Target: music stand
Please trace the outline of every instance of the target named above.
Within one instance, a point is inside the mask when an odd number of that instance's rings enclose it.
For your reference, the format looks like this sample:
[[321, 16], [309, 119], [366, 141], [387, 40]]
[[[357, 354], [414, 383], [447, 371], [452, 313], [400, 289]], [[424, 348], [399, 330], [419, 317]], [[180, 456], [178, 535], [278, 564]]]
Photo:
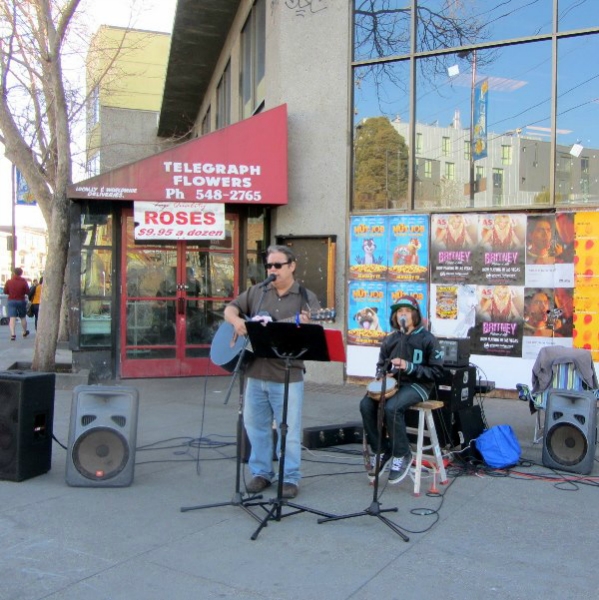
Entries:
[[[283, 518], [303, 512], [308, 512], [325, 517], [332, 517], [333, 515], [292, 502], [282, 497], [285, 462], [288, 405], [291, 362], [298, 359], [320, 361], [331, 361], [324, 328], [315, 324], [298, 324], [279, 322], [270, 322], [265, 325], [258, 322], [248, 322], [246, 325], [253, 352], [256, 356], [269, 359], [283, 359], [285, 363], [285, 375], [283, 409], [280, 427], [280, 444], [279, 467], [277, 490], [277, 497], [270, 500], [272, 506], [258, 528], [250, 538], [256, 540], [262, 528], [266, 526], [269, 520], [279, 521]], [[292, 513], [282, 514], [283, 505], [295, 509]], [[335, 339], [329, 334], [328, 340]]]
[[[381, 382], [381, 388], [377, 413], [378, 448], [376, 450], [375, 468], [376, 474], [374, 481], [373, 492], [373, 497], [369, 507], [360, 512], [343, 515], [326, 517], [318, 520], [318, 524], [331, 521], [347, 519], [360, 516], [375, 516], [401, 537], [405, 542], [409, 542], [409, 537], [405, 535], [397, 525], [383, 515], [382, 513], [399, 511], [397, 507], [382, 509], [378, 497], [382, 443], [382, 438], [384, 414], [384, 409], [386, 389], [386, 377], [384, 376]], [[385, 373], [388, 366], [388, 362], [385, 366]]]

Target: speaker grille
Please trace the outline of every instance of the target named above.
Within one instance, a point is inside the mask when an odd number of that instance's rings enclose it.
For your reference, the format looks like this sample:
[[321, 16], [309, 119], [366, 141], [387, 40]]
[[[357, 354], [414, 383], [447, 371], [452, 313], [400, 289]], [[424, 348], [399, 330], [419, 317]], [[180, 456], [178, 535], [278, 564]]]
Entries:
[[117, 425], [123, 428], [127, 425], [127, 420], [125, 416], [121, 415], [113, 415], [112, 417], [111, 415], [111, 420]]
[[117, 476], [127, 465], [129, 458], [129, 446], [125, 437], [113, 429], [102, 427], [89, 430], [78, 438], [72, 449], [72, 457], [74, 466], [81, 475], [91, 480], [98, 481], [108, 480]]
[[4, 468], [12, 464], [15, 458], [17, 445], [16, 443], [14, 431], [14, 425], [12, 425], [4, 418], [0, 416], [0, 468]]
[[569, 423], [559, 423], [550, 429], [546, 435], [546, 447], [549, 454], [554, 461], [565, 466], [574, 466], [581, 462], [585, 457], [589, 450], [587, 439], [581, 430]]

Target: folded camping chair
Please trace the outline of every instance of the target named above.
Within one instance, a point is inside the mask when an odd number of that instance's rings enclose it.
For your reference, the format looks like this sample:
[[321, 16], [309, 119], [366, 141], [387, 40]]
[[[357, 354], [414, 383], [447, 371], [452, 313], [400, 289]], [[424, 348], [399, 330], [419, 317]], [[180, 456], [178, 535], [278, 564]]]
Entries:
[[591, 353], [587, 350], [557, 346], [549, 346], [541, 349], [534, 364], [532, 372], [532, 391], [526, 385], [518, 384], [519, 399], [528, 401], [531, 413], [536, 416], [533, 443], [537, 443], [542, 440], [544, 432], [544, 414], [549, 394], [554, 389], [581, 391], [591, 391], [599, 398], [599, 383], [596, 375]]

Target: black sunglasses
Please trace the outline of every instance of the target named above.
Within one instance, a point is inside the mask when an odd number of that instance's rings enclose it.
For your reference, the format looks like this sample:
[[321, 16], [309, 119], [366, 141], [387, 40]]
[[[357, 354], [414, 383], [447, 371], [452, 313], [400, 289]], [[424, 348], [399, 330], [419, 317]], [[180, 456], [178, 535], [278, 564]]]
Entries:
[[280, 269], [285, 265], [291, 264], [290, 263], [290, 261], [289, 261], [282, 263], [278, 262], [272, 263], [265, 263], [265, 267], [267, 270], [273, 268], [278, 269], [276, 270]]

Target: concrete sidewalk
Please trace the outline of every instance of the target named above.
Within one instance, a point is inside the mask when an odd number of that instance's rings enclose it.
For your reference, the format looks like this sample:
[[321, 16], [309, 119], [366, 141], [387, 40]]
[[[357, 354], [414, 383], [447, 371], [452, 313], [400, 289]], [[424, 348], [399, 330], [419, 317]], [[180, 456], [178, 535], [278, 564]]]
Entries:
[[[273, 600], [461, 599], [595, 599], [599, 585], [595, 555], [598, 514], [597, 464], [591, 477], [552, 472], [540, 465], [541, 445], [532, 444], [534, 421], [525, 403], [514, 400], [481, 399], [489, 426], [506, 422], [514, 427], [522, 447], [522, 464], [510, 472], [488, 471], [474, 464], [451, 466], [449, 485], [439, 486], [440, 495], [413, 496], [410, 479], [393, 488], [381, 484], [381, 508], [397, 508], [397, 512], [384, 513], [410, 537], [406, 543], [377, 516], [365, 515], [321, 524], [310, 510], [294, 514], [285, 506], [281, 521], [270, 520], [254, 541], [250, 539], [272, 505], [253, 508], [255, 519], [239, 506], [228, 505], [235, 497], [235, 430], [239, 406], [238, 387], [225, 405], [230, 377], [119, 381], [138, 390], [140, 399], [134, 484], [124, 488], [75, 488], [64, 482], [72, 390], [56, 390], [54, 430], [52, 469], [47, 473], [19, 483], [0, 480], [0, 600], [114, 600], [214, 599]], [[360, 513], [372, 505], [373, 491], [365, 475], [359, 444], [304, 451], [302, 489], [295, 503], [328, 514], [343, 515]], [[364, 390], [355, 386], [323, 386], [307, 384], [303, 427], [322, 426], [359, 421], [358, 402]], [[7, 334], [0, 341], [0, 371], [16, 360], [31, 360], [33, 339], [9, 341]], [[182, 512], [181, 507], [220, 504], [226, 505]], [[424, 492], [432, 485], [430, 479], [424, 481]], [[242, 477], [250, 479], [244, 464]]]

